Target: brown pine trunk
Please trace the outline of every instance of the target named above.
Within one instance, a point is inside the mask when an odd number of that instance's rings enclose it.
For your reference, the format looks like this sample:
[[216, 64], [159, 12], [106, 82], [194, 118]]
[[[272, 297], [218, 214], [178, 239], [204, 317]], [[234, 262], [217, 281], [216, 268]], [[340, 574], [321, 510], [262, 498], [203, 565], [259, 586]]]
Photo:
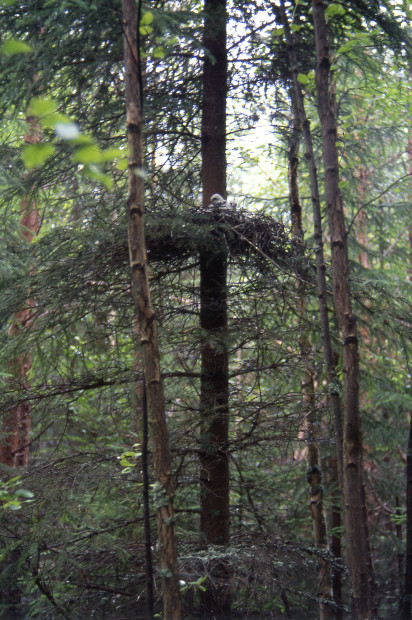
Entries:
[[174, 495], [174, 483], [171, 470], [171, 456], [168, 430], [165, 417], [163, 387], [161, 377], [157, 337], [157, 327], [149, 289], [144, 226], [144, 182], [142, 176], [143, 166], [141, 77], [139, 69], [137, 36], [138, 18], [135, 0], [122, 0], [124, 35], [124, 50], [126, 101], [126, 117], [128, 152], [128, 191], [127, 206], [129, 259], [131, 274], [131, 287], [137, 320], [140, 331], [140, 345], [153, 449], [153, 463], [157, 478], [157, 483], [154, 495], [154, 502], [157, 512], [160, 570], [162, 581], [163, 607], [164, 619], [177, 620], [181, 618], [181, 604], [178, 580], [176, 549], [175, 522], [173, 501]]
[[[2, 438], [0, 448], [0, 463], [13, 467], [27, 467], [29, 456], [29, 438], [31, 423], [31, 401], [22, 401], [18, 405], [12, 406], [6, 414], [2, 426]], [[40, 218], [35, 203], [27, 197], [21, 201], [20, 235], [29, 243], [37, 236], [40, 226]], [[24, 352], [10, 363], [10, 370], [13, 378], [19, 386], [19, 390], [23, 393], [29, 389], [29, 375], [32, 364], [32, 355], [28, 352]], [[11, 337], [16, 337], [29, 328], [33, 319], [33, 309], [35, 302], [33, 298], [28, 297], [25, 308], [19, 311], [14, 315], [11, 327], [9, 332]], [[28, 127], [25, 138], [26, 144], [40, 142], [41, 134], [36, 118], [30, 117], [27, 119]]]
[[339, 187], [339, 173], [338, 154], [336, 146], [336, 131], [335, 116], [330, 93], [330, 63], [323, 0], [312, 0], [317, 58], [316, 80], [318, 108], [322, 131], [322, 147], [325, 176], [325, 188], [331, 245], [332, 280], [334, 307], [343, 342], [344, 382], [344, 438], [343, 461], [344, 495], [344, 517], [347, 554], [352, 586], [352, 612], [354, 617], [364, 620], [373, 616], [374, 606], [373, 600], [374, 586], [369, 550], [369, 545], [363, 504], [362, 461], [362, 444], [361, 423], [359, 407], [359, 360], [357, 326], [356, 318], [352, 311], [348, 282], [349, 275], [347, 241], [342, 202]]
[[[227, 320], [227, 252], [223, 241], [221, 246], [202, 252], [200, 258], [200, 323], [204, 336], [201, 353], [201, 435], [200, 458], [201, 508], [200, 528], [207, 544], [222, 545], [229, 543], [229, 477], [228, 444], [229, 414], [228, 357], [226, 342]], [[204, 45], [208, 51], [205, 55], [203, 70], [203, 96], [201, 133], [203, 206], [207, 207], [213, 194], [217, 193], [226, 198], [226, 104], [227, 82], [226, 19], [226, 0], [205, 0]], [[208, 567], [211, 578], [206, 582], [202, 600], [203, 611], [212, 617], [224, 617], [230, 615], [231, 600], [228, 569], [225, 562], [219, 561]]]
[[[317, 437], [317, 415], [315, 401], [314, 379], [310, 340], [304, 331], [299, 339], [300, 357], [304, 369], [301, 385], [304, 418], [303, 433], [307, 443], [307, 477], [310, 497], [309, 504], [313, 527], [314, 544], [316, 548], [324, 550], [328, 548], [326, 519], [324, 507], [322, 478]], [[292, 109], [292, 121], [291, 134], [289, 139], [288, 162], [289, 195], [291, 212], [292, 230], [291, 230], [296, 252], [301, 253], [303, 248], [304, 234], [302, 223], [302, 214], [298, 184], [299, 146], [301, 133], [296, 106], [295, 95], [292, 89], [291, 95]], [[325, 601], [329, 602], [332, 597], [330, 573], [325, 559], [320, 556], [318, 574], [318, 589], [320, 620], [324, 620], [331, 616], [330, 609]], [[299, 313], [302, 318], [307, 315], [307, 307], [304, 287], [298, 271], [297, 286]]]

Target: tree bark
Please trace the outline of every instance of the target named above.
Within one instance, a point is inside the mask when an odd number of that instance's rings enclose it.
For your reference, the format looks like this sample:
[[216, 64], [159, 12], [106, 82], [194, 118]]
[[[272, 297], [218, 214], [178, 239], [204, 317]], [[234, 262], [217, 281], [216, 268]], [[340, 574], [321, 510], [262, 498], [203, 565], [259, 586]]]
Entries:
[[[316, 265], [318, 302], [324, 355], [329, 386], [329, 401], [332, 407], [334, 422], [334, 430], [337, 470], [341, 498], [343, 499], [343, 441], [342, 412], [339, 383], [335, 371], [335, 365], [336, 356], [333, 350], [331, 338], [327, 298], [328, 294], [326, 279], [326, 269], [324, 255], [323, 237], [318, 178], [310, 126], [306, 113], [302, 91], [298, 78], [299, 71], [296, 51], [283, 0], [281, 0], [281, 13], [284, 26], [296, 108], [302, 131], [305, 145], [305, 156], [308, 167], [312, 199], [312, 207], [314, 227], [314, 236], [316, 247]], [[335, 617], [341, 617], [341, 573], [335, 570], [332, 581], [332, 597], [335, 605], [334, 610]], [[339, 563], [340, 557], [340, 544], [336, 544], [335, 536], [331, 550]], [[292, 224], [296, 218], [292, 212]], [[333, 508], [336, 514], [337, 507], [336, 502]], [[334, 514], [335, 520], [338, 515]]]
[[140, 342], [149, 421], [151, 429], [153, 452], [153, 463], [157, 478], [154, 500], [157, 516], [160, 566], [160, 573], [162, 580], [163, 606], [164, 619], [177, 620], [181, 618], [181, 604], [178, 580], [174, 507], [174, 483], [171, 470], [171, 456], [168, 430], [165, 417], [163, 387], [161, 377], [157, 337], [157, 326], [149, 289], [144, 224], [144, 184], [143, 177], [142, 108], [141, 75], [139, 71], [137, 34], [138, 18], [135, 0], [122, 0], [124, 35], [124, 52], [126, 99], [126, 118], [128, 153], [128, 192], [127, 205], [129, 260], [131, 273], [131, 287], [136, 316], [140, 331]]
[[326, 365], [327, 376], [329, 384], [329, 396], [334, 416], [334, 431], [340, 488], [343, 495], [342, 467], [343, 459], [342, 454], [343, 436], [341, 404], [339, 394], [339, 387], [335, 371], [335, 360], [330, 333], [329, 314], [327, 300], [328, 296], [324, 250], [321, 212], [317, 171], [314, 153], [312, 136], [309, 122], [306, 113], [302, 91], [298, 78], [299, 72], [296, 53], [287, 17], [283, 0], [281, 0], [281, 8], [288, 51], [288, 55], [292, 76], [293, 88], [296, 99], [296, 107], [303, 135], [305, 146], [305, 158], [308, 166], [310, 182], [316, 251], [317, 291], [323, 347]]
[[316, 81], [318, 109], [322, 132], [322, 148], [325, 178], [325, 188], [331, 245], [332, 287], [335, 311], [343, 343], [344, 381], [344, 438], [343, 459], [344, 517], [347, 554], [352, 586], [352, 612], [354, 617], [364, 620], [373, 616], [374, 610], [374, 582], [371, 566], [369, 547], [363, 502], [362, 459], [362, 440], [359, 404], [359, 363], [357, 322], [352, 310], [348, 282], [349, 275], [347, 241], [342, 202], [339, 186], [339, 172], [338, 153], [336, 145], [336, 130], [335, 115], [330, 92], [330, 63], [323, 0], [312, 0], [317, 59]]
[[[407, 452], [406, 473], [406, 548], [404, 566], [405, 566], [403, 592], [400, 609], [401, 620], [410, 620], [412, 609], [412, 513], [412, 411], [410, 417], [409, 435]], [[410, 129], [408, 139], [408, 172], [412, 173], [412, 131]], [[409, 275], [409, 280], [412, 281], [412, 226], [409, 229], [409, 246], [410, 252]]]
[[[228, 448], [229, 412], [228, 357], [226, 340], [227, 322], [227, 248], [223, 242], [218, 248], [202, 252], [200, 258], [200, 324], [204, 334], [201, 352], [201, 392], [200, 399], [201, 421], [200, 471], [201, 497], [201, 511], [200, 528], [207, 544], [224, 545], [229, 542], [229, 471]], [[217, 193], [226, 198], [226, 105], [227, 83], [226, 16], [226, 0], [205, 0], [204, 8], [205, 12], [203, 42], [206, 50], [203, 68], [203, 97], [201, 130], [203, 207], [207, 207], [213, 194]], [[231, 601], [228, 568], [224, 561], [219, 561], [208, 568], [211, 578], [205, 583], [206, 590], [202, 597], [203, 611], [215, 617], [230, 616]]]
[[[0, 463], [13, 467], [27, 467], [29, 458], [29, 438], [31, 423], [31, 401], [22, 401], [17, 406], [12, 406], [5, 416], [2, 426], [2, 436], [0, 448]], [[27, 196], [21, 201], [20, 235], [30, 244], [38, 234], [40, 227], [40, 217], [35, 202]], [[18, 382], [21, 390], [25, 391], [29, 389], [29, 375], [32, 364], [32, 356], [28, 350], [14, 359], [10, 364], [10, 370], [14, 380]], [[14, 316], [9, 333], [12, 338], [18, 336], [21, 332], [29, 329], [33, 319], [33, 308], [36, 301], [28, 295], [25, 308], [18, 311]], [[41, 141], [41, 132], [37, 120], [33, 117], [27, 117], [28, 128], [25, 137], [25, 144], [32, 144]]]
[[[303, 331], [299, 340], [300, 357], [303, 368], [303, 376], [301, 382], [301, 388], [304, 418], [303, 431], [307, 446], [307, 479], [309, 486], [309, 506], [312, 519], [314, 542], [315, 547], [324, 550], [328, 549], [327, 529], [323, 498], [324, 494], [317, 436], [317, 430], [318, 424], [315, 401], [314, 374], [309, 336]], [[301, 133], [297, 110], [295, 93], [292, 88], [291, 94], [292, 124], [288, 152], [288, 167], [289, 195], [292, 226], [291, 230], [296, 252], [303, 253], [304, 233], [302, 223], [302, 214], [298, 183], [299, 147]], [[318, 578], [319, 616], [321, 620], [331, 617], [331, 611], [328, 605], [332, 598], [331, 581], [329, 568], [326, 559], [320, 556], [319, 561]], [[304, 318], [307, 313], [306, 295], [303, 282], [298, 269], [297, 287], [299, 310], [299, 315]]]

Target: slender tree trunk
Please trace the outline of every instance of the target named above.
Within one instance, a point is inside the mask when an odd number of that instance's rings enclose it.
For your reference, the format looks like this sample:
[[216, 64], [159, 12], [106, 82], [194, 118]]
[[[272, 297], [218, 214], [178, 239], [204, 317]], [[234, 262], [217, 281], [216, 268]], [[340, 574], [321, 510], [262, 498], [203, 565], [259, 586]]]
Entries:
[[[225, 243], [220, 248], [202, 252], [200, 258], [200, 322], [204, 335], [201, 354], [201, 435], [200, 458], [201, 508], [201, 531], [207, 543], [223, 546], [229, 542], [229, 478], [228, 437], [229, 419], [228, 356], [226, 342], [227, 320], [227, 255]], [[204, 43], [206, 50], [203, 69], [203, 96], [201, 137], [202, 153], [202, 180], [203, 206], [208, 206], [212, 195], [217, 193], [226, 198], [226, 104], [227, 82], [226, 19], [226, 0], [205, 0]], [[207, 583], [202, 602], [204, 611], [214, 617], [224, 617], [230, 614], [231, 600], [228, 570], [225, 562], [220, 561], [215, 566]]]
[[153, 460], [157, 481], [154, 497], [154, 502], [157, 514], [160, 566], [160, 573], [162, 578], [163, 610], [165, 620], [177, 620], [181, 618], [181, 604], [178, 580], [176, 549], [175, 522], [173, 501], [174, 495], [174, 483], [171, 470], [171, 456], [168, 430], [165, 417], [163, 387], [161, 377], [157, 337], [157, 326], [149, 289], [144, 228], [144, 182], [142, 176], [143, 165], [141, 73], [139, 69], [137, 36], [138, 18], [135, 0], [122, 0], [124, 35], [124, 51], [126, 98], [126, 118], [128, 150], [128, 194], [127, 203], [129, 258], [131, 274], [131, 287], [137, 320], [140, 330], [140, 344], [149, 420], [151, 431], [153, 450]]
[[332, 572], [332, 596], [335, 606], [335, 611], [334, 616], [336, 620], [341, 620], [343, 616], [342, 583], [341, 575], [343, 570], [342, 559], [342, 541], [340, 532], [342, 524], [342, 515], [340, 499], [340, 493], [336, 457], [330, 457], [325, 459], [324, 464], [324, 468], [328, 485], [328, 494], [331, 505], [331, 515], [330, 519], [332, 532], [330, 542], [330, 550], [335, 560], [334, 566]]
[[[29, 456], [29, 436], [31, 424], [31, 401], [23, 401], [12, 407], [5, 415], [2, 426], [2, 436], [0, 448], [0, 462], [11, 467], [27, 467]], [[40, 227], [40, 218], [36, 205], [29, 195], [21, 201], [20, 235], [30, 244], [37, 235]], [[29, 390], [29, 375], [32, 364], [32, 355], [27, 351], [14, 359], [10, 364], [10, 370], [14, 379], [19, 385], [22, 392]], [[20, 310], [14, 315], [11, 327], [9, 332], [11, 337], [16, 337], [23, 331], [29, 329], [32, 322], [34, 302], [33, 298], [28, 297], [25, 308]], [[34, 117], [27, 118], [28, 128], [25, 137], [26, 145], [41, 141], [41, 133], [37, 121]]]
[[[307, 480], [309, 485], [310, 503], [310, 511], [312, 519], [314, 540], [315, 547], [324, 550], [328, 548], [326, 519], [324, 507], [322, 477], [317, 436], [318, 422], [315, 401], [314, 376], [310, 341], [306, 333], [302, 333], [299, 340], [300, 356], [304, 370], [301, 385], [303, 408], [305, 419], [303, 431], [307, 444]], [[302, 223], [302, 214], [298, 184], [299, 146], [301, 133], [297, 114], [295, 93], [292, 88], [291, 94], [292, 110], [292, 121], [291, 134], [289, 139], [288, 162], [289, 195], [291, 212], [292, 232], [296, 253], [302, 253], [303, 249], [304, 235]], [[330, 602], [332, 598], [331, 581], [328, 565], [325, 558], [319, 557], [318, 588], [320, 620], [324, 620], [332, 615], [330, 608], [323, 601]], [[298, 295], [299, 313], [302, 318], [307, 314], [306, 296], [303, 283], [299, 276], [298, 270], [297, 289]]]
[[410, 620], [412, 607], [411, 605], [412, 593], [412, 413], [410, 414], [410, 421], [408, 447], [407, 453], [406, 476], [406, 480], [407, 484], [406, 489], [406, 547], [405, 562], [404, 583], [403, 594], [401, 602], [400, 616], [402, 620]]
[[[0, 454], [0, 463], [12, 467], [27, 467], [29, 461], [31, 416], [31, 401], [24, 400], [16, 405], [12, 405], [4, 414], [1, 431]], [[15, 574], [14, 579], [8, 580], [3, 586], [0, 593], [1, 611], [1, 618], [19, 618], [21, 614], [21, 589]], [[35, 202], [27, 194], [21, 202], [20, 235], [30, 244], [37, 235], [40, 227], [39, 213]], [[28, 391], [30, 386], [29, 375], [32, 365], [32, 355], [28, 349], [11, 361], [9, 368], [14, 382], [18, 384], [21, 393]], [[33, 311], [35, 301], [29, 292], [25, 307], [14, 314], [9, 333], [11, 338], [17, 338], [29, 330], [33, 320]], [[41, 138], [41, 133], [37, 121], [34, 117], [27, 117], [28, 128], [24, 139], [27, 144], [39, 142]], [[11, 564], [18, 565], [21, 549], [15, 549], [5, 560]]]
[[359, 404], [359, 363], [357, 322], [352, 310], [348, 282], [348, 261], [347, 238], [341, 196], [339, 188], [339, 173], [338, 154], [336, 146], [336, 129], [334, 107], [331, 100], [330, 85], [330, 63], [323, 0], [312, 0], [317, 58], [316, 82], [317, 90], [318, 108], [322, 131], [322, 146], [325, 175], [325, 188], [331, 243], [332, 281], [334, 305], [338, 323], [343, 340], [344, 384], [344, 438], [343, 461], [344, 495], [344, 516], [347, 554], [352, 586], [353, 617], [364, 620], [373, 616], [374, 608], [374, 582], [372, 573], [363, 498], [362, 465], [362, 440]]
[[317, 171], [314, 153], [310, 123], [306, 114], [302, 92], [298, 77], [299, 72], [296, 53], [283, 1], [281, 0], [281, 8], [288, 50], [288, 54], [292, 75], [293, 86], [296, 98], [296, 106], [302, 130], [305, 146], [305, 156], [308, 167], [310, 181], [314, 227], [314, 236], [316, 247], [316, 263], [318, 300], [323, 346], [325, 358], [327, 375], [329, 383], [329, 391], [334, 417], [334, 430], [340, 487], [343, 494], [342, 474], [341, 476], [343, 459], [342, 454], [343, 434], [341, 405], [339, 395], [339, 386], [335, 371], [334, 355], [330, 333], [329, 314], [327, 301], [328, 293], [326, 279], [322, 225]]
[[[410, 417], [409, 436], [407, 453], [406, 474], [406, 544], [403, 593], [400, 612], [402, 620], [410, 620], [412, 608], [411, 602], [412, 596], [412, 411]], [[408, 146], [408, 172], [412, 174], [412, 129], [409, 133]], [[410, 253], [409, 276], [410, 281], [412, 281], [412, 227], [409, 228], [409, 245]]]
[[[296, 52], [283, 0], [281, 0], [281, 11], [285, 32], [289, 60], [292, 76], [292, 81], [296, 108], [303, 135], [305, 147], [305, 157], [308, 165], [312, 200], [312, 207], [314, 227], [314, 236], [316, 247], [316, 265], [318, 302], [324, 355], [329, 386], [329, 401], [332, 407], [334, 423], [334, 433], [337, 469], [341, 498], [343, 498], [343, 441], [342, 410], [339, 392], [339, 384], [335, 371], [335, 362], [336, 358], [332, 346], [327, 299], [328, 295], [324, 254], [323, 237], [318, 180], [310, 123], [307, 117], [304, 102], [303, 94], [298, 78], [299, 71]], [[332, 595], [335, 606], [335, 617], [341, 617], [341, 573], [337, 571], [333, 575], [332, 590]], [[335, 560], [340, 561], [340, 546], [335, 542], [331, 547], [332, 554], [339, 553]], [[335, 502], [335, 511], [337, 506]]]

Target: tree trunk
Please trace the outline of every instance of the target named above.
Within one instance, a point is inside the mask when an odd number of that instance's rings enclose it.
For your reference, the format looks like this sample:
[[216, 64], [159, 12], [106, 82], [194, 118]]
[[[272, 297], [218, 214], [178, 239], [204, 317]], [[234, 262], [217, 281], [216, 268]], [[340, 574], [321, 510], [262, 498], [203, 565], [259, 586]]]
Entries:
[[128, 152], [128, 193], [127, 204], [129, 259], [131, 274], [131, 287], [136, 316], [140, 331], [140, 343], [148, 413], [151, 430], [153, 450], [153, 461], [157, 479], [154, 495], [154, 502], [157, 514], [160, 566], [160, 573], [162, 580], [163, 606], [164, 619], [177, 620], [181, 618], [181, 605], [178, 578], [176, 551], [175, 522], [173, 501], [174, 495], [174, 483], [171, 471], [171, 456], [168, 430], [165, 417], [163, 389], [161, 377], [157, 337], [157, 326], [149, 289], [144, 228], [144, 182], [142, 176], [143, 167], [141, 74], [139, 67], [137, 35], [138, 17], [135, 0], [122, 0], [124, 35], [124, 51], [126, 98], [126, 117]]
[[[223, 242], [219, 248], [201, 252], [200, 260], [200, 323], [204, 336], [201, 353], [201, 435], [200, 458], [201, 508], [200, 528], [207, 544], [224, 545], [229, 542], [229, 481], [228, 440], [229, 418], [228, 355], [226, 342], [227, 320], [227, 251]], [[213, 194], [217, 193], [226, 198], [226, 104], [227, 82], [226, 19], [226, 0], [205, 0], [204, 43], [206, 50], [203, 69], [203, 96], [201, 138], [202, 156], [202, 182], [203, 204], [206, 208]], [[205, 583], [206, 589], [202, 597], [203, 611], [213, 617], [224, 617], [230, 615], [231, 600], [228, 570], [225, 562], [220, 561], [209, 567], [211, 578]]]
[[281, 8], [287, 44], [289, 61], [292, 74], [293, 87], [296, 98], [296, 106], [305, 144], [305, 156], [308, 166], [310, 182], [314, 228], [314, 236], [316, 247], [317, 290], [323, 347], [325, 358], [327, 375], [329, 383], [329, 394], [334, 416], [334, 431], [340, 487], [343, 495], [342, 472], [342, 464], [343, 460], [342, 453], [343, 435], [341, 405], [339, 395], [339, 386], [335, 371], [334, 355], [330, 333], [329, 314], [327, 301], [328, 293], [326, 279], [326, 268], [325, 264], [321, 213], [317, 171], [314, 153], [310, 123], [307, 117], [301, 88], [298, 77], [299, 72], [295, 48], [286, 13], [283, 0], [281, 0]]
[[[304, 417], [303, 432], [307, 445], [307, 477], [310, 497], [309, 504], [313, 527], [314, 543], [315, 547], [324, 550], [328, 548], [326, 519], [324, 507], [322, 478], [317, 437], [318, 422], [315, 401], [314, 376], [310, 341], [306, 333], [302, 332], [299, 341], [300, 357], [303, 368], [303, 375], [301, 383], [302, 400]], [[302, 223], [302, 215], [298, 184], [299, 147], [301, 132], [297, 114], [295, 93], [292, 88], [291, 96], [292, 108], [292, 121], [291, 134], [289, 139], [288, 158], [289, 197], [291, 209], [292, 235], [296, 252], [302, 253], [304, 238], [304, 233]], [[331, 609], [323, 602], [332, 600], [331, 580], [327, 562], [324, 557], [319, 557], [318, 588], [320, 620], [331, 617]], [[299, 276], [298, 268], [297, 288], [299, 309], [299, 313], [302, 318], [306, 316], [307, 312], [306, 296], [303, 281]]]
[[[308, 165], [312, 200], [312, 207], [314, 227], [314, 237], [316, 245], [316, 264], [318, 301], [323, 345], [329, 389], [329, 401], [332, 407], [334, 422], [334, 433], [337, 469], [341, 497], [343, 498], [343, 442], [342, 411], [339, 393], [339, 384], [335, 371], [335, 364], [336, 356], [333, 351], [330, 330], [327, 299], [328, 295], [324, 254], [323, 237], [318, 180], [310, 123], [307, 117], [301, 88], [298, 78], [299, 71], [295, 47], [283, 0], [281, 0], [281, 11], [285, 32], [290, 67], [291, 71], [295, 104], [305, 143], [305, 157]], [[340, 572], [335, 572], [333, 577], [332, 590], [332, 595], [335, 606], [335, 617], [341, 617], [341, 602]], [[330, 548], [333, 553], [340, 552], [340, 545], [335, 545]], [[292, 224], [295, 218], [292, 210]], [[339, 554], [337, 560], [341, 559]]]
[[405, 562], [404, 585], [400, 613], [402, 620], [411, 620], [412, 579], [412, 413], [410, 414], [410, 421], [408, 447], [407, 453], [406, 476], [406, 547]]
[[341, 196], [339, 188], [339, 173], [338, 154], [336, 146], [336, 131], [335, 116], [330, 94], [330, 64], [323, 0], [312, 0], [317, 58], [316, 80], [318, 108], [322, 131], [322, 147], [325, 176], [325, 188], [331, 243], [332, 283], [335, 312], [343, 341], [344, 385], [344, 438], [343, 461], [344, 495], [344, 517], [347, 555], [352, 585], [353, 617], [364, 620], [373, 616], [374, 581], [369, 558], [369, 545], [363, 504], [362, 461], [362, 441], [358, 383], [359, 369], [358, 339], [356, 318], [352, 311], [348, 282], [348, 261], [347, 238]]
[[[406, 474], [406, 549], [404, 565], [405, 567], [403, 593], [400, 612], [402, 620], [410, 620], [412, 608], [411, 602], [412, 596], [412, 411], [410, 417], [409, 436], [407, 453]], [[408, 172], [412, 174], [412, 131], [410, 131], [408, 141]], [[409, 276], [410, 281], [412, 281], [412, 225], [409, 229], [409, 245], [410, 253]]]
[[[31, 401], [23, 401], [11, 407], [5, 416], [2, 426], [2, 436], [0, 448], [0, 463], [13, 467], [27, 467], [29, 456], [29, 436], [31, 424]], [[30, 244], [37, 235], [40, 227], [40, 218], [36, 205], [28, 196], [21, 201], [20, 235]], [[14, 379], [19, 385], [22, 392], [29, 389], [29, 375], [32, 364], [32, 357], [30, 352], [24, 352], [10, 363], [10, 370]], [[33, 315], [33, 309], [35, 302], [33, 298], [28, 297], [25, 308], [19, 311], [14, 315], [11, 327], [9, 332], [11, 337], [17, 337], [21, 332], [30, 328]], [[41, 133], [37, 121], [34, 117], [27, 118], [28, 128], [25, 137], [25, 144], [32, 144], [41, 141]]]
[[342, 539], [341, 535], [342, 517], [341, 504], [340, 499], [341, 495], [339, 487], [337, 462], [335, 457], [327, 457], [324, 461], [324, 470], [326, 474], [326, 480], [328, 484], [328, 493], [331, 510], [330, 520], [332, 533], [330, 541], [330, 550], [335, 560], [332, 572], [332, 596], [334, 603], [334, 618], [337, 620], [342, 620], [343, 616], [342, 583], [342, 573], [344, 569], [342, 561]]

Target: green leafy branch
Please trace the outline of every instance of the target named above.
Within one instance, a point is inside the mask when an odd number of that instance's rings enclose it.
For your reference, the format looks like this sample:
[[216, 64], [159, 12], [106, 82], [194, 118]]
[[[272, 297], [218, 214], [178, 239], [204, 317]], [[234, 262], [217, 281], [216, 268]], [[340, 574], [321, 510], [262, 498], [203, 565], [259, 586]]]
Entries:
[[0, 501], [1, 507], [5, 510], [11, 510], [15, 511], [21, 509], [23, 504], [26, 504], [33, 501], [34, 495], [31, 491], [24, 489], [18, 488], [21, 484], [20, 476], [16, 476], [7, 481], [0, 481]]

